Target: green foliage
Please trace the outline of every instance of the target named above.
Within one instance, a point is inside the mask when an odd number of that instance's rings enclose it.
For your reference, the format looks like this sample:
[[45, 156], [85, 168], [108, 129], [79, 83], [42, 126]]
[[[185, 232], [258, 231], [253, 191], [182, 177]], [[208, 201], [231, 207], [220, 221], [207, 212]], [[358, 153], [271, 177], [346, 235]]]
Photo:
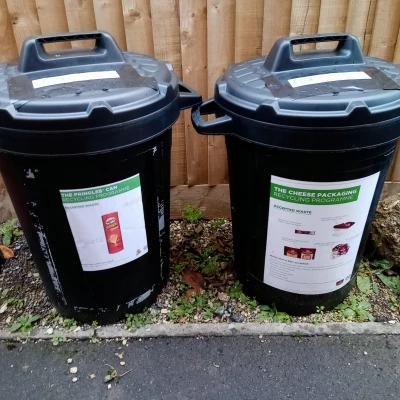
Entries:
[[98, 321], [94, 320], [93, 320], [91, 325], [93, 328], [97, 328], [99, 326]]
[[175, 264], [173, 268], [174, 270], [177, 274], [181, 274], [186, 267], [186, 263], [180, 262], [182, 263], [179, 263]]
[[256, 318], [257, 322], [262, 322], [266, 320], [272, 320], [273, 322], [280, 323], [286, 323], [291, 322], [291, 318], [287, 313], [283, 312], [279, 312], [276, 307], [274, 303], [271, 308], [270, 306], [265, 305], [261, 305], [260, 308], [261, 312], [260, 313]]
[[238, 281], [236, 281], [234, 285], [228, 288], [228, 295], [232, 298], [239, 300], [241, 303], [246, 305], [250, 308], [252, 309], [256, 309], [258, 305], [257, 301], [253, 298], [254, 299], [251, 299], [242, 292], [243, 285]]
[[100, 343], [100, 340], [98, 338], [94, 337], [92, 337], [89, 342], [92, 344], [96, 344]]
[[225, 224], [226, 221], [224, 219], [220, 219], [218, 220], [214, 220], [210, 221], [210, 225], [214, 228], [217, 229], [221, 227]]
[[372, 282], [372, 289], [375, 295], [376, 293], [376, 295], [379, 294], [379, 287], [376, 282]]
[[52, 338], [52, 342], [54, 346], [57, 346], [62, 343], [66, 343], [67, 341], [66, 337], [58, 335], [57, 335]]
[[125, 324], [127, 329], [131, 330], [135, 330], [145, 326], [152, 322], [152, 319], [150, 314], [147, 310], [145, 312], [137, 314], [126, 314], [126, 320]]
[[370, 312], [371, 308], [371, 304], [365, 298], [365, 296], [361, 295], [351, 295], [343, 302], [334, 308], [339, 311], [344, 319], [350, 319], [360, 321], [372, 321], [375, 319]]
[[35, 322], [36, 322], [40, 319], [40, 315], [21, 315], [21, 316], [17, 318], [10, 328], [10, 333], [19, 332], [26, 334], [28, 334], [33, 330]]
[[372, 293], [371, 283], [371, 279], [367, 276], [357, 276], [357, 286], [360, 291], [365, 294], [368, 295]]
[[379, 279], [390, 289], [394, 292], [398, 294], [400, 294], [400, 276], [389, 276], [391, 277], [382, 274], [378, 274]]
[[193, 293], [190, 299], [187, 301], [183, 295], [176, 300], [171, 306], [171, 310], [168, 314], [169, 319], [172, 321], [178, 321], [183, 318], [187, 318], [191, 315], [196, 311], [203, 311], [203, 319], [211, 319], [213, 316], [213, 312], [222, 306], [220, 302], [215, 300], [215, 292], [211, 291], [203, 291], [199, 294]]
[[0, 296], [0, 302], [1, 300], [0, 308], [5, 308], [3, 309], [11, 308], [15, 310], [17, 310], [22, 309], [24, 305], [24, 301], [13, 297], [6, 298], [10, 294], [9, 289], [5, 289], [1, 291]]
[[55, 326], [58, 325], [62, 325], [63, 322], [63, 318], [60, 316], [55, 308], [52, 308], [47, 317], [47, 321], [48, 320], [50, 324]]
[[17, 219], [14, 219], [7, 221], [0, 225], [0, 236], [2, 237], [2, 241], [5, 246], [9, 246], [12, 242], [13, 237], [17, 237], [23, 235], [22, 231], [18, 228], [18, 221]]
[[77, 327], [77, 323], [75, 319], [71, 318], [69, 319], [63, 319], [62, 322], [62, 326], [67, 329], [71, 330], [75, 330]]
[[393, 264], [387, 260], [373, 260], [375, 261], [370, 261], [371, 268], [372, 267], [376, 269], [383, 270], [391, 269], [393, 266]]
[[400, 310], [400, 299], [398, 297], [394, 296], [393, 295], [390, 299], [390, 309], [395, 312], [399, 312]]
[[216, 246], [206, 247], [202, 252], [192, 253], [187, 254], [189, 258], [195, 261], [199, 270], [203, 275], [210, 276], [214, 276], [220, 271], [224, 269], [232, 259], [232, 254], [220, 254], [218, 251]]
[[203, 219], [204, 215], [202, 211], [197, 207], [189, 205], [187, 205], [184, 209], [182, 213], [182, 216], [187, 222], [192, 223], [196, 222], [202, 219]]
[[322, 317], [324, 313], [325, 307], [323, 306], [316, 306], [316, 314], [313, 321], [314, 324], [318, 324], [322, 323]]

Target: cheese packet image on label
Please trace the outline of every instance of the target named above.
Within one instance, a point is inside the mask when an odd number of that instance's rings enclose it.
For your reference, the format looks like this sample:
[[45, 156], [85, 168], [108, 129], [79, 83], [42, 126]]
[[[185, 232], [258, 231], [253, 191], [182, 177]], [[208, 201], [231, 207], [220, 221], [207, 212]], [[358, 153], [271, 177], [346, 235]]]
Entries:
[[139, 174], [127, 179], [102, 186], [82, 189], [60, 191], [63, 204], [82, 266], [84, 271], [96, 271], [108, 269], [120, 266], [130, 262], [144, 255], [148, 252], [140, 179]]

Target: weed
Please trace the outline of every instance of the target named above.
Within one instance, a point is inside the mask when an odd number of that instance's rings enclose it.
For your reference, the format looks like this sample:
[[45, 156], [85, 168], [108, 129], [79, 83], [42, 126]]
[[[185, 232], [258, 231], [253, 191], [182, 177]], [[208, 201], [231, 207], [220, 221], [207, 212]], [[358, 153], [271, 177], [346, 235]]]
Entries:
[[270, 319], [274, 322], [278, 322], [283, 323], [291, 322], [291, 318], [287, 313], [283, 312], [279, 312], [276, 307], [273, 303], [272, 308], [266, 305], [261, 305], [260, 307], [261, 313], [257, 316], [256, 321], [261, 322]]
[[10, 333], [16, 332], [20, 332], [25, 334], [29, 334], [33, 329], [34, 327], [34, 323], [38, 321], [41, 317], [38, 315], [21, 315], [21, 316], [17, 318], [10, 328]]
[[187, 301], [183, 295], [175, 302], [171, 305], [171, 310], [168, 314], [169, 319], [172, 321], [179, 321], [183, 318], [188, 318], [193, 312], [198, 311], [203, 311], [203, 319], [211, 319], [214, 311], [221, 307], [221, 303], [218, 301], [212, 301], [216, 293], [212, 292], [203, 291], [199, 294], [193, 293], [191, 298]]
[[55, 326], [60, 325], [62, 325], [63, 319], [58, 313], [56, 309], [54, 307], [49, 313], [47, 316], [47, 319], [50, 324]]
[[318, 324], [322, 323], [322, 318], [324, 313], [325, 307], [323, 306], [316, 306], [316, 314], [313, 321], [314, 324]]
[[70, 330], [75, 330], [77, 327], [77, 323], [75, 319], [71, 318], [69, 319], [63, 319], [62, 324], [63, 327]]
[[92, 344], [96, 344], [100, 343], [100, 340], [98, 338], [94, 337], [92, 337], [89, 342]]
[[212, 276], [216, 275], [219, 271], [226, 267], [227, 263], [225, 262], [225, 258], [217, 252], [217, 246], [206, 247], [203, 252], [197, 253], [189, 253], [187, 256], [195, 261], [199, 270], [203, 275]]
[[400, 311], [400, 298], [396, 297], [397, 296], [392, 296], [390, 299], [390, 310], [396, 312]]
[[254, 299], [255, 298], [251, 299], [242, 292], [243, 285], [238, 281], [236, 281], [234, 285], [228, 288], [228, 295], [232, 298], [239, 300], [241, 303], [246, 305], [250, 308], [253, 309], [257, 308], [258, 304], [256, 300]]
[[98, 321], [94, 320], [91, 325], [93, 328], [97, 328], [99, 326]]
[[180, 262], [182, 263], [178, 263], [173, 267], [174, 271], [178, 274], [181, 274], [186, 267], [186, 263]]
[[210, 224], [212, 227], [217, 229], [221, 227], [225, 224], [226, 221], [224, 219], [220, 219], [218, 220], [214, 220], [210, 221]]
[[372, 293], [372, 289], [371, 280], [368, 276], [357, 276], [357, 286], [360, 291], [361, 292], [366, 295], [368, 295]]
[[52, 338], [52, 340], [53, 346], [57, 346], [62, 343], [66, 343], [67, 341], [66, 337], [58, 335], [57, 335]]
[[189, 223], [193, 223], [202, 219], [203, 219], [204, 215], [202, 211], [197, 207], [189, 205], [187, 205], [184, 209], [182, 213], [182, 217]]
[[382, 274], [378, 274], [379, 279], [390, 289], [394, 292], [398, 294], [400, 294], [400, 276], [387, 276]]
[[18, 221], [17, 219], [14, 219], [7, 221], [0, 225], [0, 236], [2, 237], [2, 241], [5, 246], [9, 246], [11, 244], [13, 237], [17, 237], [23, 235], [22, 231], [18, 228]]
[[372, 321], [375, 319], [370, 312], [371, 308], [371, 304], [366, 299], [364, 295], [351, 295], [343, 302], [334, 308], [339, 311], [344, 319], [351, 319], [359, 321]]
[[125, 326], [126, 324], [126, 329], [133, 330], [138, 329], [142, 327], [147, 325], [152, 322], [151, 316], [150, 316], [149, 312], [142, 312], [144, 313], [134, 314], [126, 314], [126, 319]]

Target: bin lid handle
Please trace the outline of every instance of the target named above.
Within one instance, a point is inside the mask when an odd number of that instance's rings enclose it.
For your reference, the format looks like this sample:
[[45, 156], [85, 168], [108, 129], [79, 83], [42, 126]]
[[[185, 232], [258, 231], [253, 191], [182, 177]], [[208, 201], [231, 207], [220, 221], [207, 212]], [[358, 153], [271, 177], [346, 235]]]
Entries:
[[[352, 35], [343, 33], [337, 33], [333, 34], [322, 34], [292, 37], [282, 38], [275, 42], [270, 52], [265, 59], [264, 67], [271, 72], [280, 72], [319, 67], [325, 67], [341, 65], [365, 64], [364, 56], [358, 38]], [[338, 44], [334, 51], [326, 50], [321, 50], [294, 52], [293, 46], [296, 45], [311, 43], [332, 42], [337, 40]]]
[[[113, 37], [106, 32], [100, 31], [93, 31], [91, 32], [84, 32], [64, 33], [49, 35], [42, 35], [28, 38], [23, 42], [18, 68], [19, 72], [24, 73], [75, 66], [106, 63], [110, 64], [115, 63], [125, 63], [124, 57]], [[93, 49], [87, 50], [74, 50], [49, 53], [45, 49], [43, 44], [60, 42], [84, 40], [92, 40], [95, 39], [95, 45]]]

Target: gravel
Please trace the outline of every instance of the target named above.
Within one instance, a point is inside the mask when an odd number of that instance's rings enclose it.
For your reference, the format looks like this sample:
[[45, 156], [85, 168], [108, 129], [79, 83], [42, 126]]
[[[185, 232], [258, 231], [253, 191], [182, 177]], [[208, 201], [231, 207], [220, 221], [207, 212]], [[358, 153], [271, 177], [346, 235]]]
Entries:
[[[230, 220], [209, 221], [203, 220], [192, 224], [181, 220], [171, 222], [171, 248], [170, 252], [171, 270], [170, 277], [164, 289], [148, 312], [149, 321], [156, 324], [185, 323], [218, 323], [222, 322], [235, 323], [256, 322], [261, 311], [258, 305], [240, 301], [229, 296], [229, 287], [235, 285], [236, 280], [233, 264], [232, 239], [232, 229]], [[29, 314], [41, 316], [40, 326], [50, 328], [63, 328], [63, 320], [55, 313], [45, 293], [24, 236], [20, 236], [11, 246], [15, 253], [15, 257], [7, 260], [0, 267], [0, 311], [6, 298], [20, 300], [20, 304], [9, 305], [0, 315], [0, 328], [8, 328], [18, 316]], [[189, 314], [173, 316], [173, 312], [179, 309], [179, 303], [190, 287], [182, 281], [182, 272], [186, 269], [200, 270], [204, 278], [205, 288], [206, 307], [211, 312], [205, 313], [205, 308], [196, 305]], [[396, 295], [374, 276], [372, 278], [379, 288], [379, 294], [373, 293], [367, 297], [372, 306], [371, 313], [377, 322], [400, 321], [399, 309], [393, 310], [392, 298]], [[292, 322], [331, 322], [344, 321], [341, 313], [336, 310], [292, 318]], [[215, 274], [207, 275], [201, 267], [209, 261], [219, 271]], [[5, 289], [9, 292], [2, 300], [1, 296]], [[360, 294], [356, 287], [351, 293]], [[123, 320], [116, 326], [125, 326]], [[209, 258], [203, 255], [210, 251]], [[265, 323], [273, 322], [269, 318]], [[398, 304], [400, 299], [397, 295]], [[72, 330], [77, 328], [73, 325]]]

